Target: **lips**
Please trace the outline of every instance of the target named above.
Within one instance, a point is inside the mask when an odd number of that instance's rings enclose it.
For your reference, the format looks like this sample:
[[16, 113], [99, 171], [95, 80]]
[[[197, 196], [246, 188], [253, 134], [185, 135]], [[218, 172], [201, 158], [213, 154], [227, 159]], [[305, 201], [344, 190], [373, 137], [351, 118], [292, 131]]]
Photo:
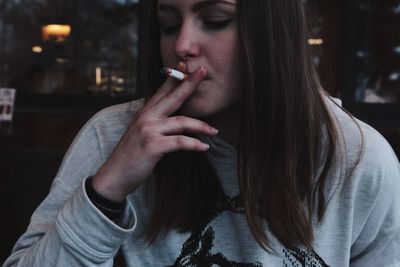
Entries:
[[[186, 70], [186, 72], [182, 71], [186, 74], [190, 75], [197, 71], [200, 66], [197, 66], [189, 65], [187, 62], [181, 61], [176, 65], [176, 69], [180, 71], [185, 70]], [[211, 79], [211, 77], [207, 75], [203, 80], [203, 81], [207, 81]]]
[[[206, 76], [203, 80], [204, 82], [206, 80], [210, 80], [211, 79], [210, 76]], [[189, 75], [193, 74], [195, 72], [190, 72], [192, 73], [186, 73]]]
[[[210, 78], [210, 77], [207, 72], [207, 76], [204, 76], [206, 77], [202, 80], [209, 80]], [[189, 76], [190, 75], [196, 72], [197, 69], [194, 69], [196, 70], [192, 72], [188, 72]]]

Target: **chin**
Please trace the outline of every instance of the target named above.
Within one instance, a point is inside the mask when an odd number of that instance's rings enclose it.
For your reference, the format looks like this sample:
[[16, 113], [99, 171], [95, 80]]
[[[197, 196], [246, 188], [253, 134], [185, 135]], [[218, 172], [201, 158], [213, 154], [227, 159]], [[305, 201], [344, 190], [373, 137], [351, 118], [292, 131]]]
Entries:
[[185, 105], [179, 110], [182, 115], [194, 118], [201, 118], [213, 115], [213, 112], [209, 112], [206, 110], [200, 108], [194, 107], [187, 105]]
[[190, 98], [183, 104], [179, 111], [181, 114], [189, 117], [198, 118], [207, 117], [213, 115], [217, 112], [216, 110], [212, 108], [212, 105], [210, 105], [210, 101], [205, 100], [201, 99]]

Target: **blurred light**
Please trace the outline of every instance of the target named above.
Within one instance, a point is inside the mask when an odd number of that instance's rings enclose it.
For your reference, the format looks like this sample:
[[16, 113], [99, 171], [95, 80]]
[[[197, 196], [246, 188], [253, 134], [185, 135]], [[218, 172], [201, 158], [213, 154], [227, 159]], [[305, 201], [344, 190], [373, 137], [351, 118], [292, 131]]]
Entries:
[[67, 60], [63, 58], [56, 58], [56, 62], [60, 64], [63, 64], [67, 62]]
[[395, 52], [393, 53], [400, 54], [400, 46], [395, 46], [397, 47], [394, 47], [393, 51]]
[[71, 27], [68, 25], [50, 24], [42, 27], [42, 36], [44, 40], [49, 40], [54, 38], [57, 42], [63, 42], [69, 36], [71, 32]]
[[370, 54], [370, 52], [368, 51], [362, 50], [358, 50], [356, 53], [357, 58], [362, 59], [367, 58]]
[[397, 72], [393, 72], [395, 73], [391, 73], [389, 77], [390, 82], [391, 81], [395, 81], [399, 80], [400, 74]]
[[96, 67], [96, 85], [100, 85], [101, 83], [101, 69], [100, 67]]
[[32, 49], [33, 52], [36, 53], [42, 53], [43, 49], [41, 46], [33, 46]]
[[324, 42], [324, 40], [322, 39], [308, 39], [308, 44], [311, 45], [322, 45]]
[[400, 14], [400, 4], [398, 4], [392, 9], [393, 13], [398, 14]]

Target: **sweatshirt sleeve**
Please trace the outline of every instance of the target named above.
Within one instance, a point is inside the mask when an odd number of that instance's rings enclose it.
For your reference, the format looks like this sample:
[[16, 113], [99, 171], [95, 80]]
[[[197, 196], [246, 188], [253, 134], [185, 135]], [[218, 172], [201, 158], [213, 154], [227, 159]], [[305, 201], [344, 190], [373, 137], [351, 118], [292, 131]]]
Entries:
[[[94, 174], [104, 161], [104, 155], [99, 140], [98, 131], [95, 126], [97, 118], [94, 118], [80, 131], [66, 154], [48, 195], [32, 215], [30, 223], [26, 231], [19, 239], [15, 245], [10, 256], [3, 265], [4, 267], [17, 266], [38, 266], [42, 267], [49, 266], [112, 266], [114, 257], [120, 246], [128, 236], [132, 235], [136, 222], [136, 217], [134, 209], [128, 202], [125, 206], [120, 221], [116, 224], [110, 220], [92, 204], [86, 193], [84, 184], [85, 178]], [[111, 133], [115, 136], [120, 136], [122, 130], [117, 127], [111, 127], [119, 132]]]
[[[374, 140], [374, 144], [366, 144], [367, 149], [373, 147], [366, 153], [367, 160], [363, 162], [361, 168], [364, 170], [360, 178], [365, 181], [372, 181], [376, 186], [373, 195], [371, 190], [365, 185], [359, 188], [359, 195], [363, 197], [358, 198], [358, 206], [364, 207], [354, 219], [354, 222], [358, 224], [357, 228], [361, 229], [354, 238], [354, 242], [351, 248], [351, 257], [350, 266], [355, 267], [373, 266], [388, 267], [400, 267], [400, 167], [399, 162], [390, 146], [380, 137]], [[359, 220], [361, 216], [366, 219]], [[372, 203], [371, 205], [364, 203]], [[368, 208], [363, 206], [368, 205]]]

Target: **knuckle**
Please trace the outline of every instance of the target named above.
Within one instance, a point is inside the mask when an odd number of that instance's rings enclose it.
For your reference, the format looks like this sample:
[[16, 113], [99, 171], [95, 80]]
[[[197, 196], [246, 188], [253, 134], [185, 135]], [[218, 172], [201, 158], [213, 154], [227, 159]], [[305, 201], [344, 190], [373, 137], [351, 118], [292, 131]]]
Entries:
[[156, 142], [155, 137], [150, 135], [148, 135], [143, 138], [142, 146], [141, 144], [141, 146], [144, 151], [153, 151], [153, 147], [155, 146]]
[[145, 136], [151, 134], [153, 131], [153, 123], [149, 122], [151, 121], [143, 120], [138, 120], [136, 123], [136, 127], [139, 134]]
[[176, 122], [180, 124], [184, 124], [186, 122], [186, 118], [184, 116], [180, 115], [181, 116], [178, 116], [175, 118]]
[[205, 129], [208, 130], [211, 128], [208, 124], [204, 122], [200, 122], [200, 126]]
[[137, 130], [140, 135], [146, 135], [147, 127], [146, 123], [142, 122], [137, 122], [136, 126]]
[[178, 147], [185, 147], [186, 145], [186, 141], [184, 137], [179, 137], [176, 139], [176, 143]]
[[137, 126], [137, 130], [139, 134], [140, 135], [145, 137], [151, 134], [152, 132], [152, 128], [150, 124], [148, 123], [143, 123], [145, 122], [138, 124]]
[[173, 90], [169, 96], [178, 102], [183, 100], [184, 98], [184, 93], [183, 88], [178, 88], [175, 90]]
[[172, 109], [176, 110], [177, 109], [181, 106], [181, 103], [178, 101], [174, 101], [171, 105]]

